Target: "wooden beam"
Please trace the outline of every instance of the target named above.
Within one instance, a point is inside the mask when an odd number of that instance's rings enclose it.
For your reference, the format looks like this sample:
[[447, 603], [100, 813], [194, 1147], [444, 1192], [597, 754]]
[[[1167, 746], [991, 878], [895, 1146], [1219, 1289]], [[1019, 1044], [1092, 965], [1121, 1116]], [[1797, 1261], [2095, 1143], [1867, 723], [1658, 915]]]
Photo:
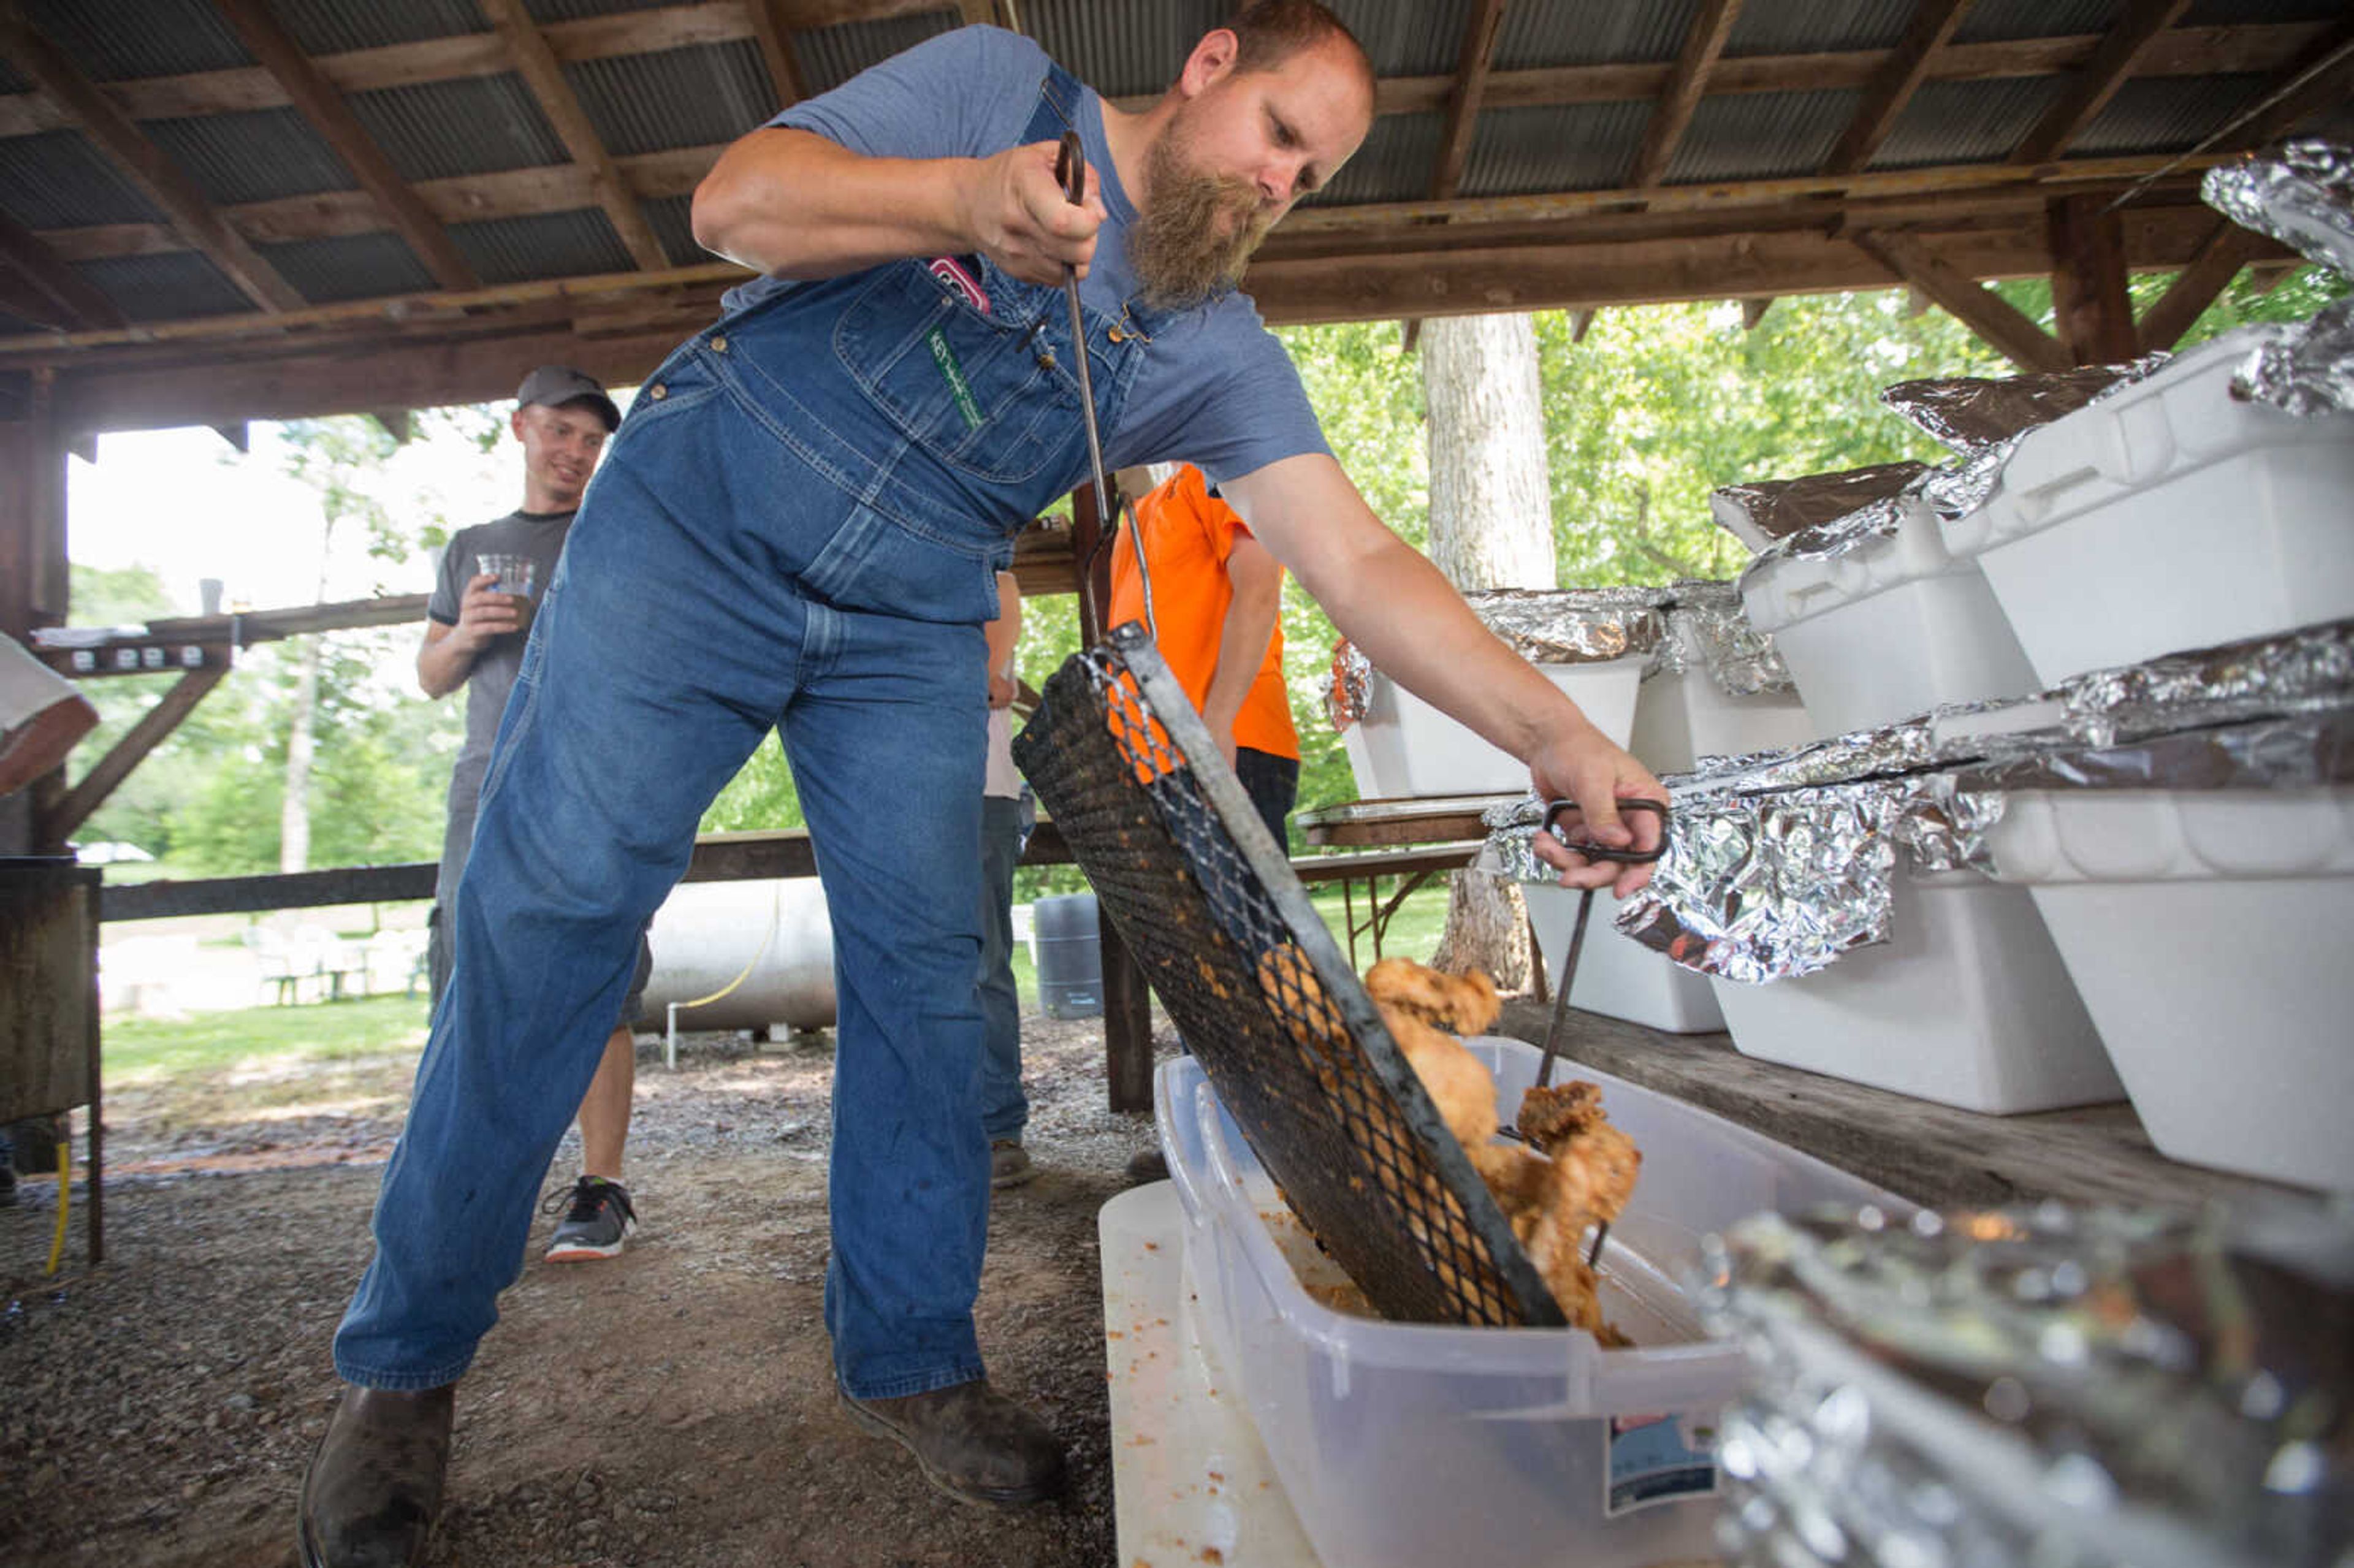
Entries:
[[[561, 62], [569, 63], [760, 37], [751, 17], [759, 5], [781, 32], [832, 24], [790, 0], [702, 0], [544, 26], [543, 34]], [[2158, 36], [2137, 65], [2136, 77], [2263, 73], [2286, 66], [2331, 24], [2292, 22], [2172, 28]], [[504, 73], [512, 69], [496, 34], [483, 32], [313, 58], [314, 65], [340, 92], [351, 93]], [[101, 88], [133, 121], [190, 117], [286, 106], [291, 100], [267, 72], [257, 67], [104, 83]], [[1658, 99], [1675, 69], [1671, 62], [1524, 69], [1490, 76], [1488, 105], [1501, 108]], [[1896, 51], [1869, 49], [1719, 59], [1708, 86], [1717, 95], [1869, 88]], [[1931, 62], [1926, 80], [2009, 80], [2074, 71], [2089, 62], [2102, 39], [2097, 34], [1947, 45]], [[1452, 74], [1384, 79], [1377, 86], [1377, 113], [1441, 113], [1458, 80]], [[37, 94], [0, 95], [0, 138], [69, 127], [70, 120]], [[938, 9], [942, 0], [875, 0], [862, 16], [836, 16], [832, 20], [870, 20]], [[1158, 94], [1115, 100], [1121, 108], [1143, 107]]]
[[1774, 296], [1765, 296], [1745, 299], [1741, 302], [1742, 318], [1744, 331], [1754, 331], [1761, 323], [1774, 302]]
[[641, 269], [656, 271], [670, 265], [667, 257], [624, 177], [606, 150], [538, 27], [521, 0], [479, 0], [482, 9], [499, 34], [519, 74], [576, 162], [589, 174], [592, 191], [630, 255]]
[[1470, 151], [1490, 70], [1490, 65], [1507, 0], [1475, 0], [1465, 31], [1432, 185], [1433, 199], [1447, 200], [1456, 195]]
[[1597, 312], [1591, 308], [1576, 311], [1572, 316], [1572, 340], [1574, 344], [1583, 344], [1596, 317]]
[[2057, 336], [2077, 365], [2119, 364], [2136, 357], [2137, 341], [2119, 217], [2096, 196], [2073, 196], [2052, 202], [2047, 210]]
[[232, 448], [242, 455], [250, 455], [250, 440], [249, 422], [242, 420], [214, 423], [211, 428]]
[[261, 0], [213, 0], [257, 60], [283, 89], [296, 110], [337, 154], [389, 226], [407, 243], [442, 288], [461, 289], [478, 286], [480, 280], [453, 240], [366, 131], [340, 92], [321, 73]]
[[398, 445], [405, 446], [412, 440], [414, 432], [413, 410], [406, 408], [383, 408], [371, 411], [371, 416]]
[[1627, 184], [1636, 189], [1650, 189], [1661, 182], [1702, 97], [1708, 91], [1711, 77], [1741, 10], [1742, 0], [1702, 0], [1666, 87], [1655, 107]]
[[0, 212], [0, 272], [12, 273], [24, 283], [27, 299], [13, 302], [21, 315], [36, 308], [44, 313], [32, 318], [46, 325], [72, 329], [123, 327], [128, 322], [110, 297], [67, 264], [35, 234]]
[[1913, 95], [1925, 79], [1938, 53], [1946, 47], [1972, 0], [1920, 0], [1906, 32], [1873, 77], [1855, 114], [1822, 169], [1828, 174], [1851, 173], [1862, 169], [1897, 122]]
[[138, 190], [161, 209], [193, 248], [202, 251], [242, 291], [266, 310], [295, 310], [308, 302], [218, 215], [186, 175], [75, 67], [69, 58], [13, 8], [0, 9], [0, 53], [77, 121], [84, 132]]
[[41, 831], [51, 842], [63, 842], [97, 810], [139, 763], [185, 720], [205, 695], [228, 674], [229, 666], [224, 662], [189, 671], [69, 789], [55, 808], [42, 815]]
[[2075, 80], [2015, 148], [2009, 161], [2030, 165], [2055, 160], [2095, 117], [2135, 69], [2142, 53], [2188, 9], [2192, 0], [2128, 0], [2123, 13], [2103, 38], [2091, 61], [2078, 73]]
[[2066, 348], [2009, 303], [1927, 249], [1915, 238], [1893, 233], [1859, 232], [1849, 237], [1850, 242], [1882, 266], [1898, 281], [1919, 290], [1997, 349], [2026, 369], [2046, 371], [2067, 369], [2073, 363]]
[[2194, 258], [2162, 295], [2143, 312], [2135, 330], [2138, 353], [2147, 354], [2172, 348], [2252, 258], [2265, 249], [2264, 238], [2221, 218]]
[[2224, 151], [2244, 151], [2260, 147], [2291, 131], [2308, 115], [2327, 107], [2342, 104], [2354, 95], [2354, 17], [2338, 23], [2312, 40], [2258, 93], [2256, 101], [2263, 106], [2215, 143]]
[[805, 79], [792, 53], [787, 33], [769, 0], [740, 0], [777, 95], [779, 111], [809, 97]]

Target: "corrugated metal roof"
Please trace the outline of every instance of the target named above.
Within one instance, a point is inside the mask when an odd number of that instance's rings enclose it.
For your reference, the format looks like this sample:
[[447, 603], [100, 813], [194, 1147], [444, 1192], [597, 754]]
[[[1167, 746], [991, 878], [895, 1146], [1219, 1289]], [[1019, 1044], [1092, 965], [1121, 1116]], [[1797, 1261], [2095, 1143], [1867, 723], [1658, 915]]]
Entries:
[[689, 266], [704, 264], [718, 260], [702, 249], [694, 239], [691, 222], [692, 195], [642, 199], [639, 206], [673, 266]]
[[114, 166], [77, 131], [58, 130], [0, 142], [0, 211], [28, 228], [70, 228], [113, 223], [161, 222], [164, 216], [116, 172]]
[[1387, 0], [1328, 0], [1332, 8], [1365, 48], [1381, 77], [1452, 74], [1458, 65], [1470, 11], [1468, 0], [1426, 0], [1403, 7]]
[[2345, 0], [2199, 0], [2185, 14], [2177, 26], [2221, 26], [2257, 22], [2329, 21], [2345, 16]]
[[1777, 178], [1809, 173], [1821, 165], [1853, 117], [1861, 98], [1861, 90], [1842, 89], [1801, 92], [1757, 93], [1702, 99], [1677, 145], [1663, 181], [1671, 184], [1744, 178]]
[[617, 156], [729, 142], [775, 114], [778, 100], [756, 45], [748, 40], [583, 61], [563, 68], [608, 153]]
[[348, 300], [427, 291], [437, 288], [434, 278], [400, 238], [386, 231], [366, 234], [257, 246], [259, 252], [285, 280], [314, 305]]
[[1805, 5], [1748, 5], [1740, 13], [1724, 51], [1729, 56], [1797, 54], [1891, 48], [1901, 39], [1917, 6], [1917, 0], [1812, 0]]
[[2261, 72], [2193, 79], [2156, 78], [2127, 80], [2066, 151], [2072, 156], [2177, 151], [2190, 147], [2221, 126], [2261, 90], [2270, 78]]
[[11, 69], [5, 59], [0, 59], [0, 93], [17, 94], [30, 90], [31, 84]]
[[381, 90], [348, 95], [346, 101], [364, 128], [405, 179], [417, 181], [570, 162], [569, 155], [519, 77], [511, 73]]
[[1361, 203], [1418, 200], [1430, 196], [1445, 118], [1437, 112], [1382, 117], [1377, 122], [1363, 145], [1330, 183], [1310, 200], [1316, 205], [1342, 206]]
[[660, 9], [670, 4], [692, 3], [692, 0], [525, 0], [525, 7], [530, 16], [541, 25], [608, 16], [649, 9]]
[[307, 54], [323, 55], [490, 31], [491, 26], [473, 0], [402, 0], [396, 5], [378, 0], [270, 0], [271, 8], [283, 26]]
[[1956, 43], [1974, 43], [2015, 38], [2073, 36], [2106, 32], [2123, 7], [2124, 0], [1975, 0], [1952, 36]]
[[2008, 155], [2066, 88], [2065, 78], [2044, 78], [1924, 83], [1914, 94], [1869, 164], [1874, 170], [1998, 160]]
[[1156, 5], [1148, 0], [1024, 0], [1019, 14], [1026, 32], [1058, 63], [1109, 97], [1158, 94], [1175, 78], [1193, 43], [1221, 20], [1226, 8], [1219, 0], [1174, 0]]
[[206, 196], [216, 205], [229, 205], [355, 187], [356, 183], [337, 154], [299, 112], [292, 107], [144, 122], [141, 129], [193, 179]]
[[1699, 6], [1696, 0], [1528, 0], [1507, 10], [1490, 65], [1507, 70], [1558, 66], [1666, 61], [1676, 58]]
[[193, 251], [104, 259], [75, 264], [76, 270], [110, 297], [125, 316], [133, 321], [160, 321], [255, 311], [258, 307], [204, 256]]
[[449, 232], [486, 285], [556, 277], [632, 270], [635, 264], [601, 210], [591, 209], [450, 225]]
[[960, 25], [959, 14], [950, 9], [872, 22], [854, 23], [790, 35], [790, 46], [809, 91], [815, 95], [846, 80], [869, 65]]
[[92, 4], [86, 0], [24, 0], [23, 9], [28, 22], [70, 57], [85, 75], [97, 81], [233, 69], [253, 63], [234, 30], [209, 0], [141, 0], [140, 5]]
[[1468, 197], [1501, 196], [1585, 189], [1608, 189], [1622, 185], [1641, 139], [1652, 106], [1645, 101], [1492, 110], [1479, 118], [1460, 194]]

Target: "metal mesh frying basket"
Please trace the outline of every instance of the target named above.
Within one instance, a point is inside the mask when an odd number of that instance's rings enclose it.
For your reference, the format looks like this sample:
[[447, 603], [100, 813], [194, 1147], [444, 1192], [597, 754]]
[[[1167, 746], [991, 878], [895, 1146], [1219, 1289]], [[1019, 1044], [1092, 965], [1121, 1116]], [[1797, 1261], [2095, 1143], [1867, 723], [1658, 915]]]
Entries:
[[1014, 743], [1014, 756], [1230, 1113], [1304, 1224], [1387, 1319], [1488, 1325], [1561, 1326], [1564, 1318], [1276, 844], [1142, 626], [1131, 623], [1067, 661], [1046, 683], [1041, 706]]

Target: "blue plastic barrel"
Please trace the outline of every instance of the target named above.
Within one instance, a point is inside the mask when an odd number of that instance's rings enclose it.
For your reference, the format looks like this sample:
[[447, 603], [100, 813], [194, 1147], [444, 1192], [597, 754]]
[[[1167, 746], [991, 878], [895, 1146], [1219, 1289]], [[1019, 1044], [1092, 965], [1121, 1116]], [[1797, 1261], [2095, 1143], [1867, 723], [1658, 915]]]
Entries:
[[1097, 899], [1092, 892], [1041, 897], [1032, 906], [1032, 950], [1042, 1009], [1048, 1016], [1058, 1019], [1098, 1018], [1104, 1012]]

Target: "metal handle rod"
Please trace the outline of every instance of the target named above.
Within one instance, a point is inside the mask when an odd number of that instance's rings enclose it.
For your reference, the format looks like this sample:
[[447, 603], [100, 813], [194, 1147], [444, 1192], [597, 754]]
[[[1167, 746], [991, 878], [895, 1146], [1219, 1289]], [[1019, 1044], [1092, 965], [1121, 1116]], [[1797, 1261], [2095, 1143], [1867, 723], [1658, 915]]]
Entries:
[[[1127, 508], [1123, 496], [1117, 510], [1110, 499], [1112, 492], [1107, 482], [1096, 408], [1093, 402], [1089, 355], [1076, 266], [1065, 265], [1064, 286], [1070, 320], [1071, 335], [1099, 524], [1116, 532], [1119, 525], [1118, 510]], [[1064, 132], [1057, 158], [1057, 176], [1067, 200], [1075, 206], [1084, 203], [1086, 154], [1077, 131]], [[1150, 574], [1140, 538], [1136, 535], [1130, 513], [1131, 545], [1140, 574], [1148, 632], [1158, 638]], [[1093, 605], [1092, 572], [1084, 585], [1098, 627], [1103, 621], [1102, 607]]]

